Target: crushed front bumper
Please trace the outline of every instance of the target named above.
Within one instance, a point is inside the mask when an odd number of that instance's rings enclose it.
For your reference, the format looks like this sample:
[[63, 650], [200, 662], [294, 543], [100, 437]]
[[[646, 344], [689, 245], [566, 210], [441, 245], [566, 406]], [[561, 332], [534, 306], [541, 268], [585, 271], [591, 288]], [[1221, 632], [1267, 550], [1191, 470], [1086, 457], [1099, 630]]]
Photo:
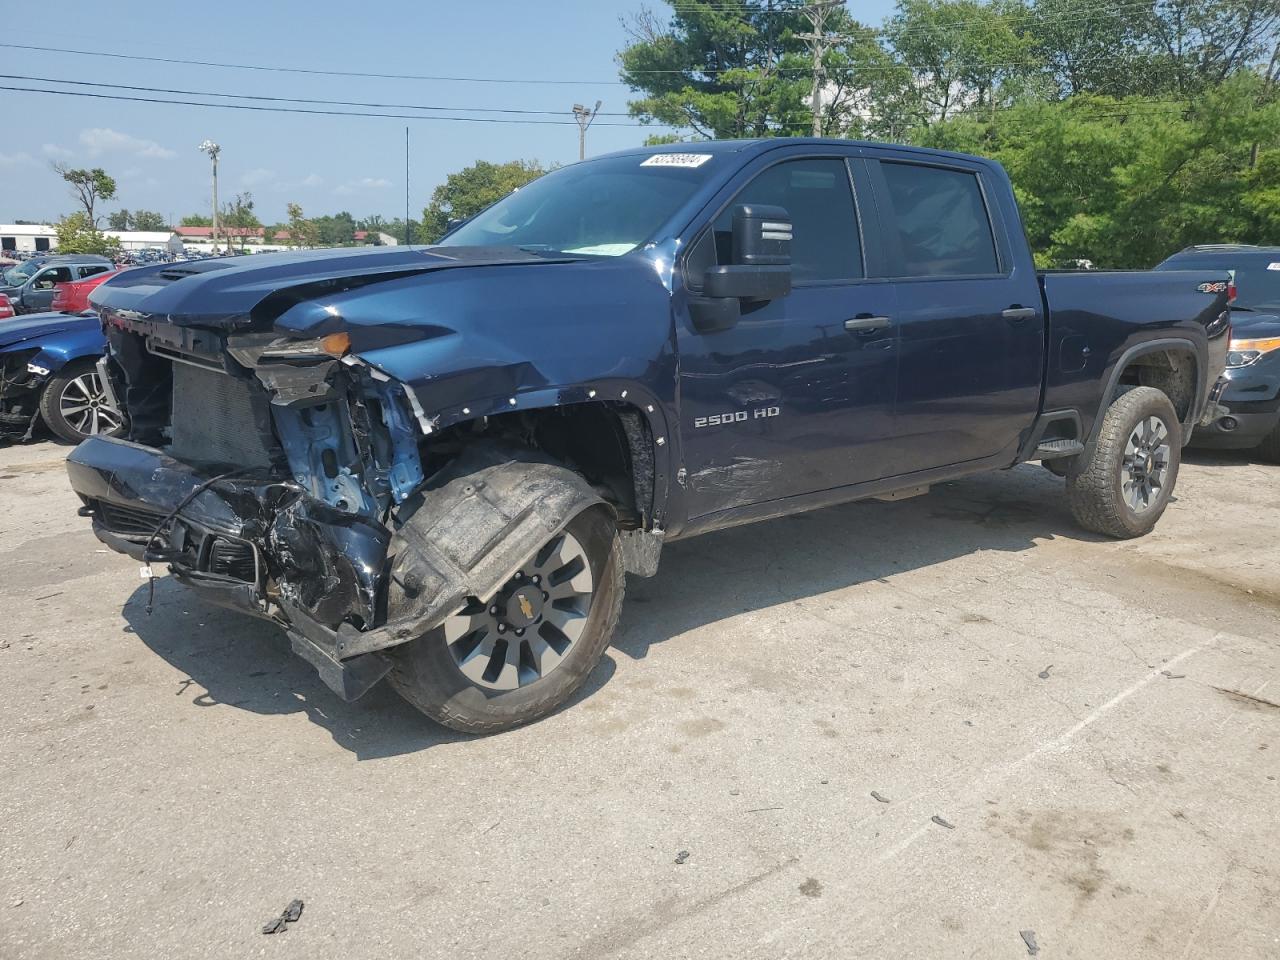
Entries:
[[380, 618], [390, 533], [383, 525], [336, 509], [312, 497], [292, 481], [241, 473], [233, 475], [204, 473], [153, 448], [118, 439], [97, 437], [84, 441], [67, 459], [70, 484], [85, 504], [80, 512], [92, 518], [94, 533], [105, 545], [145, 563], [167, 563], [175, 578], [210, 602], [278, 622], [287, 629], [294, 651], [314, 664], [327, 684], [346, 699], [358, 697], [389, 670], [389, 661], [377, 650], [343, 660], [339, 655], [338, 627], [371, 628]]

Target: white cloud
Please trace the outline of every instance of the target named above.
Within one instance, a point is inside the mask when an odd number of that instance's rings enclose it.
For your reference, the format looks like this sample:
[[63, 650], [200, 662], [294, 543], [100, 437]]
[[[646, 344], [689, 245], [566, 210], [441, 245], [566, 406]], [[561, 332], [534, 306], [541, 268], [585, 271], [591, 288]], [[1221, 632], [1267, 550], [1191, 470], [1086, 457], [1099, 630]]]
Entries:
[[386, 188], [391, 186], [391, 182], [384, 178], [362, 177], [337, 186], [333, 191], [335, 195], [348, 196], [365, 190]]
[[47, 157], [54, 159], [67, 159], [73, 156], [73, 151], [52, 143], [44, 143], [41, 148], [42, 153]]
[[262, 185], [273, 181], [276, 177], [276, 171], [265, 168], [254, 168], [241, 175], [240, 182], [246, 187], [253, 187]]
[[312, 172], [299, 183], [302, 187], [314, 188], [324, 184], [324, 178]]
[[90, 157], [111, 152], [126, 153], [140, 158], [159, 159], [171, 159], [177, 155], [175, 151], [164, 147], [154, 141], [139, 138], [107, 128], [91, 128], [80, 131], [79, 140], [88, 150]]
[[27, 153], [22, 152], [8, 154], [4, 153], [0, 153], [0, 167], [24, 165], [35, 163], [34, 158]]

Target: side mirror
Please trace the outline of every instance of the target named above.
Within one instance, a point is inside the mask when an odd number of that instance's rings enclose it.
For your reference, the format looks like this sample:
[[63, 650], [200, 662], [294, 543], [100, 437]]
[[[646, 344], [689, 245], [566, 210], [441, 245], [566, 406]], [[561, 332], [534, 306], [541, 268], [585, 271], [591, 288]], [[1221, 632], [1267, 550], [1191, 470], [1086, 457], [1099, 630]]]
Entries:
[[762, 303], [784, 297], [791, 292], [792, 280], [790, 248], [793, 231], [790, 215], [783, 207], [751, 204], [734, 207], [732, 218], [732, 248], [730, 264], [709, 268], [703, 278], [703, 296], [692, 301], [691, 312], [695, 328], [704, 333], [728, 329], [737, 323], [744, 302]]

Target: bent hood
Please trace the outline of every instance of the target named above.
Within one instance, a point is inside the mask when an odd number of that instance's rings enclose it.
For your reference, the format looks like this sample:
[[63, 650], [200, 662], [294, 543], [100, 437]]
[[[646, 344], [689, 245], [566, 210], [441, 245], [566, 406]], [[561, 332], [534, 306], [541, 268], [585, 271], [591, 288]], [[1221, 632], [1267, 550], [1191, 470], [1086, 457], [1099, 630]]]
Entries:
[[90, 294], [90, 304], [107, 313], [115, 312], [129, 319], [160, 321], [180, 326], [193, 326], [230, 332], [264, 327], [291, 305], [321, 295], [330, 295], [391, 280], [443, 270], [494, 265], [525, 265], [572, 261], [574, 257], [552, 260], [515, 248], [475, 248], [374, 247], [250, 255], [160, 265], [131, 269], [101, 284]]
[[95, 329], [100, 325], [97, 317], [87, 317], [57, 313], [42, 313], [22, 316], [11, 320], [0, 321], [0, 350], [26, 342], [46, 338], [74, 330]]

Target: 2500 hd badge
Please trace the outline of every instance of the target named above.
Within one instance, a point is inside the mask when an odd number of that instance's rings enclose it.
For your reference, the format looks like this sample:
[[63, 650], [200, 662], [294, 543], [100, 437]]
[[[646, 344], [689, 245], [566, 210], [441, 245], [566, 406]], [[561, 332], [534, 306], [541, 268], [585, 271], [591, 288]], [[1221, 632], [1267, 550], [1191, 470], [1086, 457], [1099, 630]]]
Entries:
[[745, 422], [751, 419], [760, 419], [776, 417], [780, 414], [780, 408], [776, 406], [754, 408], [754, 410], [741, 410], [694, 418], [694, 429], [712, 426], [729, 425], [735, 423]]

